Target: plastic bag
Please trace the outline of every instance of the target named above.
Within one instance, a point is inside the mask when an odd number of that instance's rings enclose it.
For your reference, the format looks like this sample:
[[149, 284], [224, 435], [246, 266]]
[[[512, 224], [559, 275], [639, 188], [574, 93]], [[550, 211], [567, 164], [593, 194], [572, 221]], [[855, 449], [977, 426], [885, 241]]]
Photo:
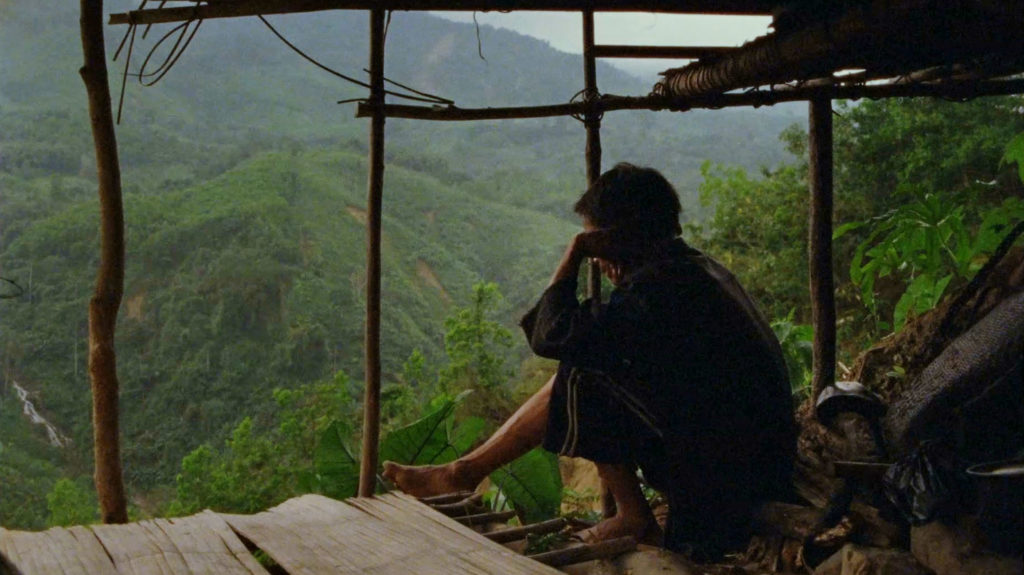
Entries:
[[923, 443], [913, 452], [890, 466], [883, 479], [883, 488], [887, 498], [911, 525], [919, 525], [938, 519], [951, 517], [963, 509], [964, 498], [968, 492], [969, 482], [962, 463], [951, 449], [936, 441], [928, 441]]

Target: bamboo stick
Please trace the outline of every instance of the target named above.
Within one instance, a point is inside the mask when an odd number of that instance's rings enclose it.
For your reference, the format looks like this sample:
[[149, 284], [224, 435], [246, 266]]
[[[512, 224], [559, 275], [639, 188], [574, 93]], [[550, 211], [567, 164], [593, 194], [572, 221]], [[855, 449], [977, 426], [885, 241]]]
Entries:
[[544, 534], [558, 532], [566, 526], [566, 522], [562, 517], [524, 526], [505, 529], [484, 534], [484, 536], [493, 541], [499, 543], [505, 543], [520, 540], [525, 538], [529, 535], [538, 534]]
[[[596, 103], [599, 94], [596, 77], [596, 62], [594, 52], [595, 33], [593, 11], [587, 10], [582, 12], [584, 75], [585, 89], [583, 102], [585, 106], [584, 119], [586, 134], [585, 155], [587, 186], [588, 188], [596, 182], [601, 172], [602, 150], [600, 132], [601, 113]], [[601, 296], [600, 270], [596, 261], [591, 260], [587, 267], [587, 295], [598, 303]]]
[[460, 491], [462, 492], [457, 492], [438, 495], [420, 498], [418, 500], [422, 503], [429, 505], [436, 505], [452, 503], [474, 496], [474, 491]]
[[836, 368], [836, 319], [832, 254], [833, 204], [833, 144], [831, 100], [819, 98], [811, 101], [809, 107], [809, 133], [810, 231], [809, 246], [810, 292], [812, 308], [813, 342], [813, 359], [812, 392], [815, 399], [825, 387], [834, 384]]
[[103, 523], [127, 523], [127, 518], [119, 440], [119, 384], [116, 366], [115, 337], [117, 316], [123, 293], [125, 264], [124, 221], [118, 149], [113, 121], [106, 63], [102, 17], [103, 0], [80, 0], [80, 26], [84, 60], [80, 73], [86, 87], [97, 166], [98, 190], [101, 214], [100, 260], [94, 293], [89, 305], [89, 372], [92, 386], [95, 471], [95, 481]]
[[432, 495], [428, 497], [420, 497], [419, 501], [428, 505], [434, 505], [446, 503], [452, 503], [456, 501], [460, 501], [475, 494], [471, 491], [458, 491], [454, 493], [443, 493], [439, 495]]
[[516, 516], [515, 510], [505, 510], [507, 511], [490, 512], [451, 518], [464, 525], [478, 525], [496, 522], [504, 522]]
[[195, 6], [154, 8], [111, 14], [109, 24], [151, 24], [177, 22], [190, 20], [308, 12], [328, 10], [373, 10], [446, 11], [509, 11], [518, 10], [541, 11], [579, 11], [587, 9], [605, 12], [632, 12], [753, 15], [769, 15], [775, 2], [771, 0], [692, 0], [683, 3], [673, 0], [234, 0], [236, 1], [208, 3]]
[[616, 556], [636, 549], [637, 543], [633, 537], [624, 537], [600, 542], [570, 547], [529, 556], [533, 559], [550, 566], [555, 567], [592, 560]]
[[367, 212], [367, 280], [365, 346], [365, 384], [362, 453], [358, 494], [362, 497], [371, 497], [375, 491], [380, 429], [380, 388], [381, 366], [380, 356], [381, 272], [381, 220], [384, 166], [385, 115], [384, 110], [384, 40], [385, 12], [381, 8], [370, 11], [370, 48], [371, 104], [374, 108], [370, 128], [370, 139]]
[[447, 503], [430, 505], [434, 510], [451, 517], [458, 516], [463, 516], [483, 512], [487, 510], [482, 503], [482, 494], [475, 494], [470, 497], [462, 500]]
[[[817, 85], [740, 93], [732, 93], [690, 98], [672, 98], [661, 96], [632, 97], [605, 95], [598, 102], [598, 108], [605, 113], [622, 110], [667, 110], [682, 111], [705, 108], [711, 109], [748, 106], [757, 107], [786, 102], [806, 101], [816, 98], [856, 100], [865, 98], [874, 99], [894, 97], [933, 97], [959, 99], [1024, 93], [1024, 79], [997, 80], [958, 81], [929, 84], [902, 84], [892, 83], [872, 85]], [[475, 121], [540, 118], [585, 114], [586, 108], [582, 101], [564, 104], [518, 107], [484, 108], [468, 108], [387, 104], [384, 109], [387, 117], [434, 121]], [[371, 107], [365, 103], [359, 103], [355, 117], [369, 117]]]
[[[585, 86], [583, 99], [586, 109], [583, 117], [586, 133], [585, 157], [587, 184], [588, 189], [595, 184], [601, 173], [602, 150], [600, 129], [602, 113], [595, 102], [599, 95], [596, 74], [594, 14], [592, 10], [584, 10], [582, 14], [582, 26]], [[587, 268], [587, 293], [596, 306], [601, 304], [601, 271], [597, 261], [590, 258]], [[611, 492], [603, 480], [601, 480], [601, 496], [602, 514], [606, 519], [616, 514], [616, 502]]]

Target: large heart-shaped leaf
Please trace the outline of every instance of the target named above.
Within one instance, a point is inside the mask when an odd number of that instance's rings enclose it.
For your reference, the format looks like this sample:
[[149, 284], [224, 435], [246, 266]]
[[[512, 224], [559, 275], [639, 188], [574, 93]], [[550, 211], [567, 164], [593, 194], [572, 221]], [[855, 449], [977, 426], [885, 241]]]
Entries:
[[491, 474], [490, 479], [505, 495], [508, 501], [523, 515], [526, 522], [530, 523], [550, 519], [558, 515], [561, 503], [562, 483], [556, 455], [540, 448], [535, 448], [518, 459]]
[[419, 420], [389, 433], [382, 443], [380, 453], [380, 461], [391, 461], [405, 465], [421, 465], [445, 463], [456, 458], [459, 454], [453, 449], [449, 436], [449, 429], [451, 425], [451, 419], [457, 406], [468, 393], [464, 392], [455, 398], [444, 401], [437, 409]]
[[358, 489], [359, 473], [359, 462], [348, 449], [343, 440], [351, 435], [348, 426], [336, 419], [324, 431], [314, 453], [314, 466], [319, 484], [319, 489], [322, 494], [338, 499], [344, 499], [356, 495]]

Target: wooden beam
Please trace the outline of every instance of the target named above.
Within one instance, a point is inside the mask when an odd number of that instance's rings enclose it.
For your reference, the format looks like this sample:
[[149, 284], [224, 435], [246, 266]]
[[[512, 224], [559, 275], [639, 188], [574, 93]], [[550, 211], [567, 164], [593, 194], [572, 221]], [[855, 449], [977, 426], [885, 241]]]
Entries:
[[[767, 106], [783, 102], [806, 101], [817, 98], [857, 100], [864, 98], [874, 99], [893, 97], [932, 97], [963, 99], [986, 96], [1020, 94], [1024, 93], [1024, 79], [1011, 79], [921, 84], [835, 85], [826, 82], [814, 83], [801, 87], [782, 87], [778, 89], [687, 98], [672, 98], [661, 95], [634, 97], [603, 95], [597, 105], [603, 113], [621, 110], [664, 110], [683, 111], [694, 109], [750, 106], [754, 107]], [[384, 107], [387, 117], [434, 121], [468, 121], [525, 119], [577, 115], [584, 115], [587, 106], [581, 102], [522, 107], [482, 108], [461, 108], [453, 106], [422, 106], [389, 104]], [[372, 115], [371, 106], [366, 103], [359, 103], [356, 117], [368, 117]]]
[[581, 11], [587, 9], [600, 12], [643, 12], [705, 14], [770, 15], [774, 2], [766, 0], [691, 0], [684, 2], [673, 0], [233, 0], [186, 6], [144, 9], [110, 15], [110, 24], [153, 24], [188, 21], [194, 19], [206, 19], [309, 12], [332, 10], [441, 11]]
[[813, 359], [812, 392], [815, 399], [825, 387], [835, 383], [836, 361], [836, 319], [832, 249], [833, 217], [833, 137], [831, 101], [826, 98], [815, 98], [809, 103], [809, 180], [810, 196], [809, 251], [810, 290], [813, 331]]
[[593, 50], [594, 56], [598, 58], [670, 59], [697, 59], [717, 57], [733, 52], [738, 48], [731, 47], [700, 47], [696, 46], [686, 47], [659, 46], [607, 45], [596, 45]]
[[89, 304], [89, 371], [92, 393], [95, 468], [94, 479], [104, 523], [124, 523], [128, 522], [119, 441], [119, 383], [116, 366], [115, 337], [117, 318], [123, 294], [125, 267], [124, 218], [118, 150], [113, 120], [106, 62], [102, 16], [103, 0], [80, 0], [80, 29], [85, 65], [79, 70], [86, 87], [97, 168], [100, 215], [100, 259], [94, 292]]
[[380, 345], [381, 323], [381, 220], [384, 171], [385, 117], [384, 108], [385, 99], [384, 86], [385, 12], [382, 8], [370, 11], [370, 82], [371, 86], [370, 103], [373, 109], [369, 136], [370, 140], [367, 209], [367, 278], [364, 364], [365, 374], [364, 415], [362, 439], [362, 452], [358, 493], [359, 497], [370, 497], [375, 493], [380, 431], [380, 404], [381, 370]]

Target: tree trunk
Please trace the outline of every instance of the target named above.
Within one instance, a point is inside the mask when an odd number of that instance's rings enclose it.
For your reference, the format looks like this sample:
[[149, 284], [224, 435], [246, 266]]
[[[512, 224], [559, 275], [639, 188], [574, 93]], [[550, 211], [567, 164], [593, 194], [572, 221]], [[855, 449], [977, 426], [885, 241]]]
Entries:
[[810, 289], [812, 308], [812, 322], [814, 330], [813, 353], [812, 397], [816, 398], [826, 386], [832, 385], [835, 380], [836, 348], [836, 321], [832, 245], [833, 221], [833, 134], [831, 102], [828, 98], [817, 98], [809, 101], [809, 153], [810, 175], [810, 247], [809, 251]]
[[119, 163], [106, 65], [103, 29], [103, 0], [80, 0], [81, 13], [80, 23], [84, 60], [80, 73], [86, 86], [97, 165], [98, 189], [101, 212], [101, 255], [94, 294], [89, 305], [89, 369], [93, 398], [95, 480], [103, 522], [108, 523], [126, 523], [127, 519], [119, 446], [118, 393], [114, 339], [117, 316], [123, 292], [124, 274], [124, 226]]

